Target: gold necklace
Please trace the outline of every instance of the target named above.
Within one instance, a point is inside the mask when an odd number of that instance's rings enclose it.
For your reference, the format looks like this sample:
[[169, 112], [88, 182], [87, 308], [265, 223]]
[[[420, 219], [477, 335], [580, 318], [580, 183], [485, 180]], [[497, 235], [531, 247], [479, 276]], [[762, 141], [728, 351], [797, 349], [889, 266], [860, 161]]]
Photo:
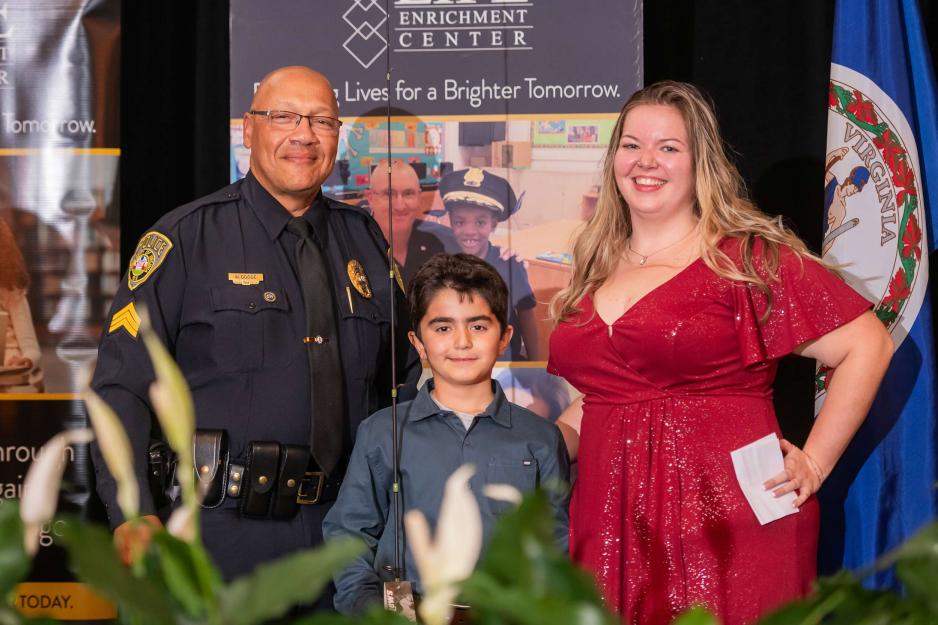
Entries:
[[631, 246], [631, 238], [627, 242], [627, 247], [630, 252], [640, 257], [639, 264], [640, 268], [644, 266], [649, 258], [682, 242], [697, 230], [697, 224], [692, 228], [689, 232], [679, 239], [663, 247], [648, 254], [642, 254], [634, 250]]

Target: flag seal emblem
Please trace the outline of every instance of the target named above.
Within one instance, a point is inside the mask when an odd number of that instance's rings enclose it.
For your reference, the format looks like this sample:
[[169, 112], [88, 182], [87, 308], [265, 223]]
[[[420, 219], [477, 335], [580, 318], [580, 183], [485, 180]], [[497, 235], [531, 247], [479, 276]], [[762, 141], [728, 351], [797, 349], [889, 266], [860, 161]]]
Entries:
[[[890, 332], [897, 348], [907, 335], [925, 296], [928, 258], [922, 247], [925, 222], [924, 203], [920, 193], [920, 170], [915, 138], [900, 108], [869, 78], [844, 66], [832, 64], [828, 106], [828, 154], [825, 160], [824, 237], [822, 252], [825, 260], [844, 266], [845, 277], [851, 286], [874, 303], [874, 313]], [[816, 399], [826, 391], [829, 370], [821, 366], [815, 378]]]

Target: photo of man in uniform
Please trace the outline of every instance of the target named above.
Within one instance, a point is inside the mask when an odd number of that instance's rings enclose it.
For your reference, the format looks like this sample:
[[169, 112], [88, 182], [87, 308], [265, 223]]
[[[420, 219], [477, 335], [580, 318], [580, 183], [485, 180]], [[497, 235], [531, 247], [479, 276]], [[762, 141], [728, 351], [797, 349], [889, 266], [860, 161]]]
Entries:
[[373, 170], [370, 179], [370, 186], [365, 195], [374, 218], [386, 239], [390, 240], [389, 224], [393, 230], [395, 259], [400, 268], [405, 285], [409, 284], [413, 276], [424, 262], [434, 255], [445, 251], [445, 244], [436, 234], [423, 228], [424, 222], [420, 218], [420, 182], [416, 172], [410, 164], [398, 159], [392, 160], [390, 164], [390, 181], [388, 173], [388, 161], [382, 158]]

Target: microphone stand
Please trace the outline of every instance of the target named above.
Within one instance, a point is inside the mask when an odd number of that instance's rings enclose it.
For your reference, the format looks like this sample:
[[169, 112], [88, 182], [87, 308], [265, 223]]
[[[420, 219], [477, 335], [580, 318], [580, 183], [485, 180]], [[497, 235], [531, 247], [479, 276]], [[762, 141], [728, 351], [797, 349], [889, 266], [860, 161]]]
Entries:
[[401, 499], [400, 448], [402, 433], [398, 434], [399, 424], [397, 409], [398, 398], [397, 353], [396, 328], [398, 322], [395, 303], [397, 275], [397, 269], [394, 253], [393, 213], [391, 205], [392, 199], [392, 143], [391, 120], [391, 73], [390, 24], [391, 18], [389, 0], [385, 0], [385, 37], [389, 47], [386, 54], [386, 72], [387, 104], [386, 109], [388, 201], [388, 249], [390, 293], [390, 316], [391, 400], [392, 462], [392, 504], [394, 543], [394, 562], [391, 570], [394, 582], [384, 582], [384, 600], [386, 609], [400, 613], [415, 621], [413, 591], [411, 582], [402, 580], [403, 569], [402, 548], [403, 537], [402, 526], [403, 503]]

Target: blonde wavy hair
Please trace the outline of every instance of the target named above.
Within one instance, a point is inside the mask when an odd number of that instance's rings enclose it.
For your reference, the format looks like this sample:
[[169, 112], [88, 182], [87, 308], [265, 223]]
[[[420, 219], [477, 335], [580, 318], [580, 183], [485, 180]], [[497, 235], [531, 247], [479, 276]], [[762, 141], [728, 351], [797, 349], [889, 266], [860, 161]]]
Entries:
[[[663, 105], [675, 107], [681, 114], [690, 139], [695, 175], [695, 213], [698, 218], [702, 260], [716, 274], [728, 280], [750, 284], [767, 294], [769, 305], [764, 317], [768, 315], [772, 304], [768, 283], [777, 278], [780, 248], [787, 245], [799, 256], [819, 260], [781, 220], [762, 213], [749, 199], [743, 178], [727, 156], [713, 107], [697, 88], [687, 83], [662, 80], [632, 94], [622, 109], [612, 133], [602, 167], [602, 183], [595, 213], [576, 237], [573, 254], [573, 273], [570, 284], [555, 295], [550, 304], [550, 317], [556, 324], [576, 313], [583, 297], [599, 288], [615, 269], [632, 231], [629, 209], [618, 189], [613, 168], [625, 119], [629, 112], [642, 105]], [[725, 236], [739, 239], [742, 262], [740, 268], [718, 247]], [[755, 267], [753, 251], [757, 238], [763, 241], [762, 267]]]

